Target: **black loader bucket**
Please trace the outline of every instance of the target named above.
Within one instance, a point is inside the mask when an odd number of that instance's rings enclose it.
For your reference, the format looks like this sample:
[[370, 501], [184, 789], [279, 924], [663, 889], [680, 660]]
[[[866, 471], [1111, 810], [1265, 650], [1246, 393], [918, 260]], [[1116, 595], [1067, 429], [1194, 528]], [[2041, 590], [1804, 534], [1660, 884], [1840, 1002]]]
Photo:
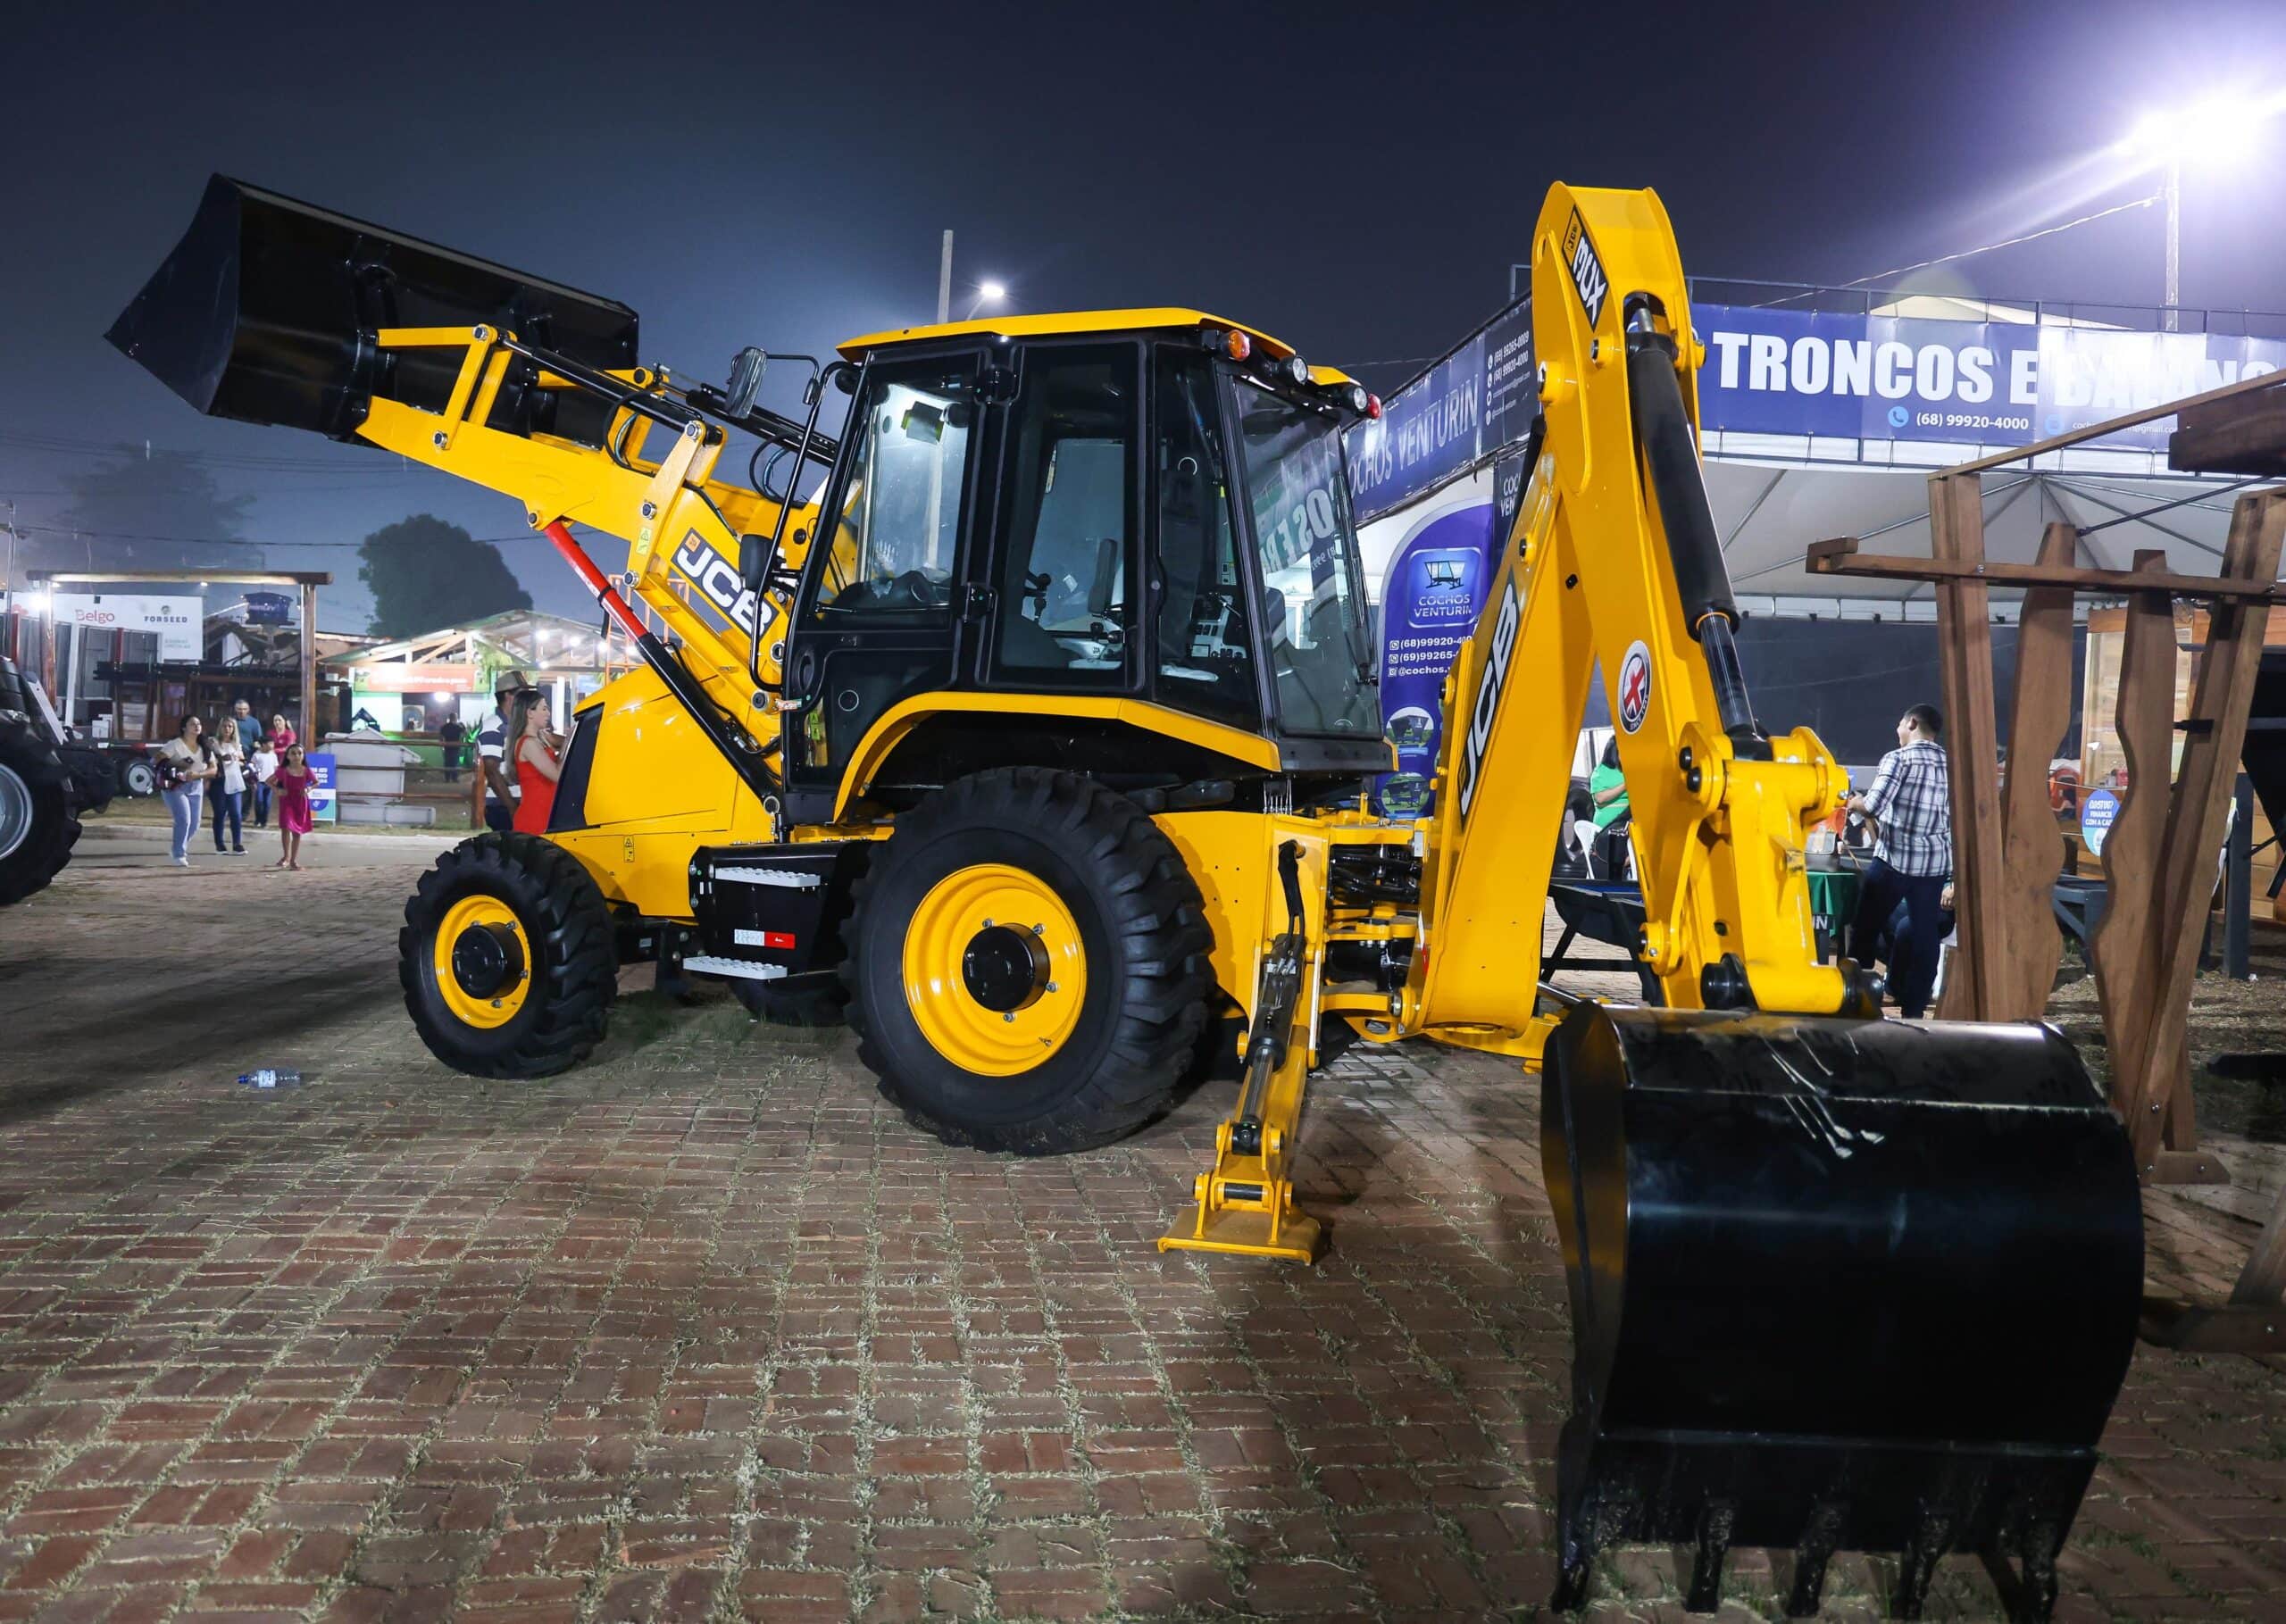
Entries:
[[2046, 1027], [1923, 1024], [1580, 1006], [1551, 1040], [1543, 1081], [1543, 1163], [1566, 1263], [1575, 1338], [1574, 1406], [1559, 1441], [1559, 1608], [1581, 1606], [1598, 1551], [1615, 1542], [1696, 1545], [1688, 1608], [1714, 1610], [1730, 1545], [1793, 1547], [1792, 1616], [1816, 1612], [1828, 1557], [1839, 1549], [1900, 1553], [1896, 1611], [1915, 1618], [1937, 1561], [1950, 1550], [1987, 1557], [2016, 1618], [2045, 1618], [2056, 1599], [2055, 1562], [2096, 1464], [2096, 1445], [2133, 1350], [2143, 1278], [2141, 1206], [2127, 1137], [2066, 1042]]
[[[352, 437], [375, 396], [433, 411], [446, 405], [464, 355], [460, 348], [379, 349], [374, 336], [384, 328], [470, 329], [484, 323], [597, 370], [635, 366], [638, 319], [630, 308], [217, 175], [211, 179], [188, 231], [111, 329], [108, 340], [205, 414]], [[546, 432], [598, 446], [608, 426], [609, 404], [580, 392], [537, 388], [538, 365], [519, 357], [493, 411], [489, 426], [521, 433]]]

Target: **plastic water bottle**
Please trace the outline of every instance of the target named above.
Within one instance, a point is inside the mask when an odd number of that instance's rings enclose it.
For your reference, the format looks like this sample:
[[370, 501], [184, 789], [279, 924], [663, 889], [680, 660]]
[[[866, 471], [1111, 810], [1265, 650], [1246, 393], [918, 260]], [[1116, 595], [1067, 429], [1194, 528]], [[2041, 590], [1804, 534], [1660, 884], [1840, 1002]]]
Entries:
[[237, 1080], [240, 1085], [261, 1090], [288, 1089], [300, 1087], [303, 1079], [300, 1070], [291, 1068], [262, 1068], [238, 1077]]

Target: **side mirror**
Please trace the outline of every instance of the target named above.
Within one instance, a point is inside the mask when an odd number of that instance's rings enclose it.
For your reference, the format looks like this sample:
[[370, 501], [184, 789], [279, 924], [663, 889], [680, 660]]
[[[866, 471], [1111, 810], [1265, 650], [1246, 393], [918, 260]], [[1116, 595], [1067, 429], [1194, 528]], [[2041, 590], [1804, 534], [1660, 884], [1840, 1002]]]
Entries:
[[772, 561], [771, 537], [755, 534], [742, 534], [739, 539], [739, 571], [745, 587], [759, 597], [766, 583]]
[[1099, 542], [1094, 576], [1089, 591], [1088, 606], [1091, 616], [1105, 617], [1113, 613], [1114, 595], [1122, 562], [1122, 545], [1117, 539], [1106, 537]]
[[753, 411], [766, 369], [768, 356], [757, 346], [745, 346], [733, 358], [730, 377], [724, 393], [724, 415], [735, 420], [744, 419]]

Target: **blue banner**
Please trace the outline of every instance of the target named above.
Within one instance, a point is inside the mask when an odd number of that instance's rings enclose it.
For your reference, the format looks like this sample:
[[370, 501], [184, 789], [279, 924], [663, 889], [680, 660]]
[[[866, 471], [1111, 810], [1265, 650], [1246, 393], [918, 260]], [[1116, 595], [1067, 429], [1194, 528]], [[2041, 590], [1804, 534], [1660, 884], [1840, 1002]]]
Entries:
[[1479, 456], [1485, 379], [1485, 343], [1481, 333], [1384, 404], [1382, 418], [1360, 424], [1347, 438], [1354, 508], [1365, 520], [1397, 505], [1466, 468]]
[[[1702, 425], [1706, 430], [2007, 446], [2028, 443], [2286, 367], [2286, 342], [2204, 334], [2164, 334], [2023, 323], [1956, 321], [1700, 304], [1693, 320], [1708, 354], [1698, 378]], [[2164, 450], [2173, 420], [2162, 418], [2105, 438], [2107, 448]]]
[[1397, 548], [1383, 582], [1380, 691], [1386, 734], [1396, 747], [1398, 772], [1426, 778], [1434, 771], [1443, 725], [1442, 687], [1458, 650], [1473, 632], [1485, 591], [1496, 509], [1491, 504], [1481, 503], [1440, 513], [1420, 526]]

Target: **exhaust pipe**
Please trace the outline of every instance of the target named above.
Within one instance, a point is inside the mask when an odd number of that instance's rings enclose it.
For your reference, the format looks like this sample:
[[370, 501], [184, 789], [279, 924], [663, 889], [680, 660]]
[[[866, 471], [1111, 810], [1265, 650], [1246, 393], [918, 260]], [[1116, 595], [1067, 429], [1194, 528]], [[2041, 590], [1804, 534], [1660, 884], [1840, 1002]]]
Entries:
[[[638, 314], [624, 305], [216, 174], [183, 237], [108, 331], [107, 340], [204, 414], [353, 439], [375, 396], [435, 412], [446, 404], [463, 357], [457, 347], [381, 349], [376, 337], [382, 329], [496, 327], [536, 346], [602, 371], [637, 365]], [[600, 446], [610, 425], [612, 404], [584, 391], [539, 387], [538, 363], [517, 357], [488, 424], [517, 434], [544, 433]]]

